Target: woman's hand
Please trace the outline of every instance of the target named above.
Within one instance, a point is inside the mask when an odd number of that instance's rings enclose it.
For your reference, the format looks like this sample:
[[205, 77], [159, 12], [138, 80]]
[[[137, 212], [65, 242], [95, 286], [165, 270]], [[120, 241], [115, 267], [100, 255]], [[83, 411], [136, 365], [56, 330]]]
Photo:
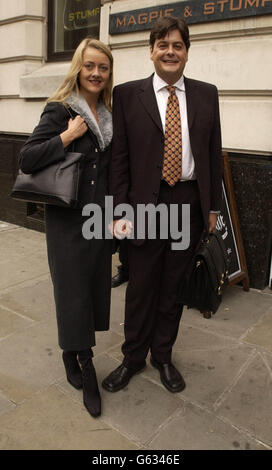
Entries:
[[81, 116], [77, 115], [74, 119], [70, 119], [68, 123], [68, 127], [66, 131], [65, 131], [61, 134], [60, 135], [64, 148], [66, 148], [73, 140], [77, 139], [86, 133], [87, 129], [87, 126], [85, 122], [82, 118]]
[[115, 220], [111, 222], [108, 226], [108, 228], [111, 234], [115, 236], [116, 238], [121, 240], [125, 238], [129, 238], [131, 234], [133, 227], [133, 226], [132, 222], [126, 219], [118, 219], [120, 220]]

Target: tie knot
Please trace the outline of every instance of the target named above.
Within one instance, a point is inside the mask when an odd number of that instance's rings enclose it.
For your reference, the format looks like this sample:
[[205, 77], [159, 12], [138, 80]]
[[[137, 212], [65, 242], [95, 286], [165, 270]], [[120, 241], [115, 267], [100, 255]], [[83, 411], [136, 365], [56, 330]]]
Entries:
[[170, 85], [166, 87], [170, 94], [170, 95], [174, 95], [175, 93], [175, 86], [170, 86]]

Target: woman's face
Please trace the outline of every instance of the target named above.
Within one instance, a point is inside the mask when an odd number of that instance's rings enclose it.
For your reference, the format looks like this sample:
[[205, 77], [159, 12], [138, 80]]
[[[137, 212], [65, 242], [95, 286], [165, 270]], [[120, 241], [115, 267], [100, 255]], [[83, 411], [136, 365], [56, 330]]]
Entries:
[[92, 47], [87, 47], [83, 54], [83, 64], [80, 72], [79, 73], [79, 86], [81, 93], [86, 94], [90, 94], [99, 95], [106, 86], [109, 80], [110, 76], [110, 61], [106, 54], [101, 51], [97, 49]]

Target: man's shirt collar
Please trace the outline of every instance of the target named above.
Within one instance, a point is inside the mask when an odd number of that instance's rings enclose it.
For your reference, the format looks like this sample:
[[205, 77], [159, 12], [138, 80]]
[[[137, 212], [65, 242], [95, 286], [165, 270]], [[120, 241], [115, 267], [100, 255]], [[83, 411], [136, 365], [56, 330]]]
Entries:
[[[157, 92], [169, 85], [167, 84], [161, 77], [160, 78], [156, 72], [154, 73], [153, 82], [155, 92]], [[183, 74], [178, 81], [172, 86], [174, 86], [180, 90], [183, 91], [185, 91], [184, 78]]]

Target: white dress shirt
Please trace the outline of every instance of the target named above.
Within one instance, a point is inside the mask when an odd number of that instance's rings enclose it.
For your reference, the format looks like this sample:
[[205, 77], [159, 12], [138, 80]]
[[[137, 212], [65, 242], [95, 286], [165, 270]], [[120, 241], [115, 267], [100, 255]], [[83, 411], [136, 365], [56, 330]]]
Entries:
[[[175, 91], [178, 98], [181, 118], [182, 140], [182, 169], [181, 180], [184, 181], [196, 179], [195, 170], [195, 164], [191, 148], [189, 134], [187, 114], [186, 94], [184, 80], [183, 76], [172, 86], [175, 86]], [[153, 79], [153, 85], [159, 111], [164, 132], [165, 132], [165, 120], [167, 104], [169, 93], [167, 89], [168, 84], [155, 73]]]

